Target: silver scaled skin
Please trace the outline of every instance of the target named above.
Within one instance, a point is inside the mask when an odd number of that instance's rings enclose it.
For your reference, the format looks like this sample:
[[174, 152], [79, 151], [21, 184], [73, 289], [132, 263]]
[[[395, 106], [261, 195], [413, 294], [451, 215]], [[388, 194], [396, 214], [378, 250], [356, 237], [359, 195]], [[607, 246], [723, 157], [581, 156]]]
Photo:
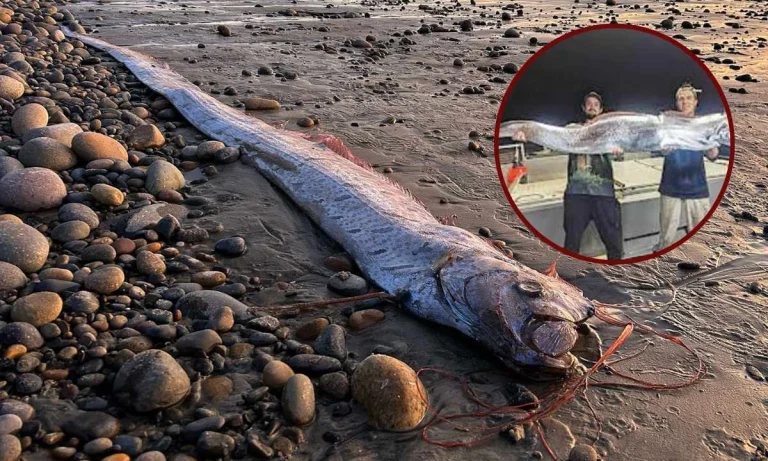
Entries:
[[670, 112], [655, 115], [621, 112], [614, 112], [598, 116], [592, 123], [586, 125], [563, 127], [555, 126], [533, 121], [511, 121], [500, 124], [499, 138], [511, 137], [520, 132], [524, 133], [527, 141], [555, 151], [576, 154], [603, 154], [619, 148], [626, 152], [650, 152], [677, 149], [704, 151], [723, 145], [730, 145], [730, 132], [728, 118], [723, 114], [711, 114], [689, 118]]

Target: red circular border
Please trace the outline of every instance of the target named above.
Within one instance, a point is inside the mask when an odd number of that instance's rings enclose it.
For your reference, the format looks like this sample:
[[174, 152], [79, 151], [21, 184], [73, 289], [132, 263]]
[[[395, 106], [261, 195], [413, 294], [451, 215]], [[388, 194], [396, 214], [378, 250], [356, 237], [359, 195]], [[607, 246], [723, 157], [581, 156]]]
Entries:
[[[603, 24], [586, 27], [572, 31], [557, 38], [543, 47], [526, 61], [512, 80], [501, 102], [496, 120], [494, 136], [494, 153], [497, 172], [504, 193], [515, 212], [528, 229], [532, 231], [537, 237], [559, 252], [583, 261], [601, 264], [615, 265], [639, 263], [666, 254], [684, 243], [705, 225], [717, 209], [729, 185], [735, 158], [735, 136], [734, 125], [730, 108], [724, 92], [716, 78], [699, 57], [682, 44], [662, 33], [648, 28], [627, 24]], [[531, 64], [553, 46], [571, 37], [584, 33], [601, 29], [626, 29], [648, 34], [661, 38], [679, 48], [695, 61], [705, 72], [716, 88], [723, 104], [728, 119], [731, 139], [730, 146], [730, 161], [723, 185], [716, 200], [702, 221], [691, 231], [678, 241], [664, 249], [642, 256], [617, 260], [610, 260], [588, 257], [568, 250], [556, 244], [541, 233], [528, 221], [515, 203], [508, 188], [505, 184], [504, 175], [501, 168], [499, 149], [499, 133], [502, 120], [502, 113], [516, 83], [524, 74]]]

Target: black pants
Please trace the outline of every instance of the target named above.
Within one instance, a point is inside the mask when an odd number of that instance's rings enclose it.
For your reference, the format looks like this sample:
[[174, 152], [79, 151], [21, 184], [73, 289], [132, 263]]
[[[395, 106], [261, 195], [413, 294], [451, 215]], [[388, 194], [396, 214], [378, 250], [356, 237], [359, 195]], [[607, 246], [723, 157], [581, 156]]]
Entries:
[[599, 235], [607, 251], [607, 259], [612, 260], [622, 259], [623, 247], [623, 241], [621, 229], [621, 216], [619, 204], [615, 197], [574, 194], [565, 194], [564, 199], [564, 214], [565, 248], [579, 254], [582, 236], [590, 222], [594, 220]]

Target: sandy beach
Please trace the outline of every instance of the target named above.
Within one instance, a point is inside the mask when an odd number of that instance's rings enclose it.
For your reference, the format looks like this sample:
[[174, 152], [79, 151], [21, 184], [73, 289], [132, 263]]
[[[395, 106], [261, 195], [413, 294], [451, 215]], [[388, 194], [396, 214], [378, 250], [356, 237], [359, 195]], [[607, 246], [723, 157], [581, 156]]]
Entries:
[[[283, 106], [279, 111], [253, 112], [253, 116], [293, 131], [333, 134], [376, 169], [405, 187], [436, 216], [455, 219], [456, 226], [503, 241], [516, 260], [542, 272], [555, 260], [561, 277], [582, 290], [589, 299], [624, 306], [610, 310], [665, 333], [679, 335], [704, 358], [708, 370], [703, 380], [688, 388], [671, 391], [590, 388], [543, 423], [546, 440], [559, 459], [567, 459], [574, 444], [593, 445], [602, 460], [768, 460], [768, 293], [761, 283], [768, 281], [768, 163], [762, 150], [768, 127], [765, 38], [767, 9], [761, 1], [617, 4], [564, 1], [477, 2], [367, 2], [191, 1], [155, 2], [81, 1], [64, 5], [94, 37], [153, 56], [223, 102], [234, 105], [248, 97], [275, 99]], [[735, 165], [726, 196], [709, 223], [683, 246], [658, 259], [634, 265], [601, 266], [561, 256], [533, 236], [516, 217], [502, 191], [493, 160], [493, 130], [500, 101], [513, 74], [503, 70], [510, 62], [519, 68], [542, 45], [575, 28], [612, 20], [663, 30], [697, 52], [725, 89], [737, 131]], [[239, 257], [221, 257], [217, 263], [249, 282], [241, 301], [250, 306], [276, 306], [336, 297], [326, 286], [334, 272], [326, 267], [326, 258], [345, 251], [254, 169], [238, 163], [217, 165], [218, 174], [203, 174], [199, 168], [184, 172], [191, 196], [203, 197], [205, 216], [192, 222], [211, 231], [211, 243], [225, 237], [242, 236], [249, 251]], [[292, 459], [374, 460], [549, 459], [545, 448], [531, 427], [517, 444], [502, 435], [473, 448], [443, 448], [424, 443], [418, 430], [399, 434], [366, 428], [366, 414], [358, 405], [320, 394], [313, 423], [304, 427]], [[504, 387], [519, 382], [540, 396], [558, 383], [536, 383], [510, 372], [490, 353], [452, 330], [426, 322], [388, 303], [375, 304], [387, 317], [373, 327], [346, 333], [346, 347], [358, 361], [377, 351], [397, 357], [415, 370], [431, 366], [457, 375], [477, 371], [472, 388], [490, 402], [505, 403]], [[696, 363], [673, 343], [637, 331], [621, 350], [621, 357], [648, 348], [636, 358], [615, 367], [647, 381], [685, 381]], [[206, 408], [220, 415], [242, 414], [243, 395], [258, 387], [259, 373], [233, 366], [220, 373], [231, 385], [205, 387]], [[433, 407], [442, 413], [469, 412], [476, 410], [456, 383], [428, 373], [421, 376]], [[145, 439], [147, 447], [168, 435], [169, 424], [120, 409], [125, 432]], [[346, 326], [349, 312], [333, 306], [281, 320], [292, 331], [318, 316]], [[589, 321], [608, 347], [621, 330], [594, 319]], [[36, 444], [21, 457], [28, 460], [51, 459], [50, 447]], [[179, 122], [174, 134], [183, 134], [191, 146], [207, 138]], [[436, 438], [463, 438], [465, 434], [442, 426], [432, 433]], [[167, 456], [183, 453], [194, 456], [175, 441]], [[318, 120], [312, 129], [296, 124], [304, 116]], [[518, 29], [520, 38], [503, 37], [508, 27]], [[749, 73], [757, 82], [739, 82], [734, 77]], [[673, 15], [673, 28], [661, 29], [660, 22]], [[683, 20], [712, 27], [682, 28]], [[460, 22], [471, 19], [472, 31], [461, 31]], [[107, 56], [92, 49], [90, 53], [113, 65]], [[513, 19], [501, 21], [502, 12], [510, 12]], [[222, 35], [216, 29], [223, 24], [230, 33]], [[416, 32], [432, 25], [429, 33]]]

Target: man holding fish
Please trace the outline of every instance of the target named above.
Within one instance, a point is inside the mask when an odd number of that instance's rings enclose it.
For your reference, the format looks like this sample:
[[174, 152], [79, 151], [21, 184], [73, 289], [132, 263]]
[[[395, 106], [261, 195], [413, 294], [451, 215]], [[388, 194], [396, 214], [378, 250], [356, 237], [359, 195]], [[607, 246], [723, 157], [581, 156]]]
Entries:
[[[703, 220], [710, 208], [709, 191], [703, 157], [715, 162], [720, 152], [716, 146], [705, 151], [684, 149], [667, 149], [663, 151], [665, 156], [662, 176], [659, 191], [661, 195], [660, 206], [660, 238], [657, 250], [664, 249], [677, 241], [677, 232], [680, 224], [681, 212], [686, 215], [687, 233]], [[675, 95], [677, 112], [671, 113], [688, 118], [693, 118], [698, 105], [698, 94], [700, 90], [687, 83], [678, 88]]]
[[[590, 222], [594, 221], [598, 233], [606, 248], [607, 260], [617, 260], [622, 258], [623, 248], [620, 207], [615, 197], [614, 176], [611, 157], [623, 153], [621, 147], [613, 147], [610, 153], [596, 155], [576, 154], [569, 154], [568, 167], [568, 180], [564, 197], [564, 223], [565, 239], [564, 246], [567, 250], [579, 253], [582, 237]], [[604, 112], [602, 97], [597, 92], [589, 92], [584, 96], [581, 107], [584, 115], [584, 122], [568, 124], [565, 128], [589, 125]], [[513, 134], [512, 139], [521, 142], [526, 142], [526, 134], [522, 130]]]

